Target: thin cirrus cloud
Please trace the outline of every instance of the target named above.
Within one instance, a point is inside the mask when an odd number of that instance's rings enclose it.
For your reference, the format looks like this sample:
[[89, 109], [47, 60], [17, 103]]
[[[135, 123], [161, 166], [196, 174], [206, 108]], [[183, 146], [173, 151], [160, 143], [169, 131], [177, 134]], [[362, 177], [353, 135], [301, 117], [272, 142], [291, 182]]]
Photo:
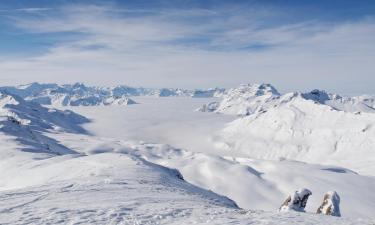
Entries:
[[15, 11], [28, 12], [38, 12], [52, 10], [52, 8], [39, 8], [33, 7], [35, 8], [19, 8], [15, 9]]
[[355, 21], [330, 22], [313, 19], [289, 22], [279, 22], [286, 14], [274, 8], [250, 9], [231, 8], [201, 9], [166, 9], [150, 10], [98, 5], [72, 5], [56, 9], [38, 10], [35, 16], [32, 10], [27, 10], [27, 15], [9, 17], [13, 27], [27, 34], [52, 35], [57, 39], [44, 52], [32, 56], [11, 58], [1, 57], [0, 66], [3, 75], [0, 82], [9, 83], [11, 77], [13, 82], [22, 83], [33, 81], [68, 83], [76, 81], [105, 85], [125, 84], [137, 86], [162, 87], [183, 87], [188, 88], [221, 86], [228, 87], [250, 82], [265, 82], [272, 83], [283, 91], [296, 90], [305, 90], [318, 87], [332, 91], [350, 94], [365, 93], [375, 94], [371, 83], [375, 83], [373, 62], [375, 58], [375, 25], [373, 17], [364, 17]]
[[52, 8], [42, 7], [31, 7], [27, 8], [23, 8], [7, 9], [0, 9], [0, 13], [13, 13], [11, 12], [15, 13], [20, 12], [31, 13], [47, 11], [52, 10]]

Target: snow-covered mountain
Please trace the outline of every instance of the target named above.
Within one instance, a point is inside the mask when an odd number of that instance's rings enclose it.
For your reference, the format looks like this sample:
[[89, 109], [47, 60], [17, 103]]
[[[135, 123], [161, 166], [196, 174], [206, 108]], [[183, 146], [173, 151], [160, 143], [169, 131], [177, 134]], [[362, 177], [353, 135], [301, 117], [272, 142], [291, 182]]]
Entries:
[[68, 110], [60, 111], [62, 110], [51, 109], [43, 107], [37, 103], [26, 101], [19, 97], [8, 93], [0, 92], [0, 132], [6, 136], [1, 136], [1, 139], [14, 139], [22, 145], [22, 150], [27, 151], [40, 151], [51, 154], [61, 154], [72, 153], [72, 151], [60, 144], [55, 140], [46, 136], [43, 132], [54, 132], [83, 133], [87, 132], [79, 125], [90, 121], [86, 118]]
[[[187, 99], [170, 98], [166, 99], [156, 98], [145, 98], [131, 110], [124, 108], [114, 113], [109, 107], [103, 107], [93, 113], [91, 109], [79, 108], [79, 112], [95, 121], [90, 126], [97, 135], [111, 138], [94, 140], [84, 138], [85, 145], [76, 151], [88, 154], [111, 153], [119, 153], [143, 158], [151, 162], [171, 168], [178, 169], [186, 181], [232, 199], [243, 209], [259, 209], [269, 211], [275, 211], [290, 193], [302, 187], [309, 188], [313, 193], [307, 206], [307, 212], [315, 213], [322, 200], [324, 193], [330, 190], [336, 190], [342, 199], [341, 210], [343, 217], [373, 217], [372, 212], [375, 206], [372, 202], [375, 196], [369, 187], [375, 187], [375, 181], [373, 177], [369, 177], [340, 166], [335, 163], [318, 165], [285, 159], [267, 160], [258, 159], [222, 143], [227, 140], [217, 133], [229, 120], [234, 120], [238, 117], [219, 114], [199, 113], [192, 111], [195, 107], [206, 100], [204, 99]], [[139, 140], [144, 140], [141, 145], [118, 140], [128, 140], [132, 138]], [[169, 143], [173, 146], [154, 144], [157, 140], [162, 140], [158, 143]], [[65, 143], [71, 141], [71, 137], [61, 140]], [[77, 149], [77, 145], [74, 141], [71, 146]], [[110, 119], [103, 119], [106, 115], [110, 115]], [[217, 121], [223, 121], [219, 127]], [[165, 120], [159, 116], [164, 114]], [[121, 118], [127, 118], [120, 122]], [[359, 160], [353, 163], [361, 163]], [[315, 164], [323, 164], [319, 162]]]
[[[27, 100], [39, 103], [44, 105], [65, 106], [86, 106], [109, 105], [124, 105], [135, 104], [136, 102], [128, 97], [124, 94], [119, 94], [122, 92], [118, 89], [110, 90], [106, 90], [105, 88], [91, 87], [85, 86], [84, 84], [78, 83], [71, 85], [43, 84], [33, 83], [28, 85], [23, 85], [15, 87], [1, 87], [0, 90], [19, 96]], [[127, 91], [131, 92], [134, 90], [130, 89]]]
[[349, 97], [344, 97], [337, 94], [333, 94], [318, 90], [314, 90], [310, 92], [302, 94], [302, 97], [306, 99], [315, 101], [316, 102], [330, 106], [337, 110], [348, 112], [366, 112], [373, 113], [375, 112], [374, 103], [375, 98], [363, 96]]
[[249, 84], [228, 90], [220, 101], [208, 103], [198, 110], [243, 116], [228, 125], [218, 134], [217, 145], [223, 148], [243, 153], [250, 157], [265, 159], [273, 159], [284, 158], [314, 163], [333, 164], [343, 166], [365, 174], [372, 175], [375, 171], [375, 153], [373, 149], [375, 133], [375, 110], [373, 106], [374, 98], [370, 96], [344, 97], [337, 94], [331, 94], [324, 91], [316, 90], [306, 93], [293, 92], [281, 95], [275, 88], [268, 84], [254, 85]]
[[[223, 107], [223, 112], [248, 115], [242, 117], [195, 112], [194, 109], [206, 100], [201, 98], [137, 98], [142, 103], [129, 107], [78, 107], [73, 109], [82, 114], [45, 107], [34, 101], [28, 101], [10, 92], [11, 87], [0, 93], [0, 201], [0, 224], [84, 223], [89, 224], [243, 224], [371, 224], [373, 218], [375, 180], [373, 176], [375, 170], [374, 155], [371, 149], [375, 142], [374, 113], [339, 110], [314, 97], [317, 92], [308, 94], [292, 93], [281, 95], [270, 85], [244, 85], [229, 92], [234, 106]], [[310, 189], [313, 194], [308, 201], [305, 213], [276, 213], [282, 202], [293, 191], [304, 187]], [[336, 191], [343, 201], [340, 206], [342, 218], [314, 214], [322, 201], [323, 195], [328, 191]], [[91, 88], [77, 83], [76, 87], [68, 86], [58, 93], [74, 93], [80, 96], [112, 92], [106, 96], [125, 96], [122, 89]], [[188, 143], [187, 148], [136, 140], [128, 140], [127, 134], [144, 126], [144, 130], [138, 130], [142, 139], [151, 134], [153, 142], [167, 142], [171, 140], [158, 135], [177, 136], [177, 143]], [[39, 96], [47, 90], [60, 89], [55, 85], [40, 87], [14, 87], [13, 92], [29, 88], [23, 97], [32, 100], [32, 95]], [[196, 93], [196, 97], [213, 96], [215, 89]], [[251, 102], [238, 110], [231, 111], [236, 105], [240, 107], [243, 100]], [[211, 143], [213, 151], [209, 153], [201, 150], [209, 148]], [[160, 114], [165, 114], [166, 121], [162, 120]], [[217, 126], [217, 120], [222, 121], [222, 126]], [[47, 97], [56, 96], [54, 92]], [[179, 124], [173, 122], [178, 118]]]
[[163, 88], [159, 89], [147, 88], [136, 88], [122, 85], [114, 87], [103, 87], [87, 86], [81, 83], [61, 85], [55, 84], [48, 84], [32, 83], [27, 85], [22, 85], [14, 87], [10, 86], [6, 87], [0, 87], [0, 90], [19, 96], [22, 98], [44, 105], [63, 106], [77, 106], [120, 105], [126, 105], [135, 104], [136, 102], [129, 97], [135, 96], [145, 96], [168, 97], [172, 96], [205, 97], [216, 97], [225, 91], [219, 88], [203, 90], [198, 89], [194, 90], [190, 90], [175, 88]]
[[[247, 199], [239, 200], [244, 190], [250, 188], [267, 186], [258, 175], [260, 171], [267, 172], [255, 165], [238, 164], [239, 159], [226, 159], [205, 154], [198, 154], [158, 144], [135, 143], [91, 136], [80, 125], [90, 121], [86, 118], [70, 111], [64, 111], [46, 108], [34, 102], [25, 101], [17, 96], [1, 92], [0, 101], [0, 142], [0, 198], [2, 203], [0, 207], [0, 224], [12, 224], [77, 223], [100, 224], [104, 223], [147, 224], [183, 224], [187, 222], [202, 224], [224, 224], [229, 223], [246, 224], [250, 221], [256, 223], [263, 221], [270, 223], [284, 222], [290, 224], [297, 224], [301, 221], [312, 224], [355, 224], [356, 219], [350, 218], [342, 219], [318, 215], [300, 214], [284, 214], [239, 208], [236, 202], [226, 196], [234, 197], [244, 207], [250, 207], [254, 209], [271, 209], [276, 208], [284, 194], [275, 189], [249, 189], [252, 193]], [[364, 216], [363, 221], [368, 221], [368, 212], [366, 207], [356, 211], [343, 207], [345, 215]], [[235, 184], [241, 176], [250, 180], [235, 192], [234, 186], [223, 185], [221, 177]], [[349, 172], [340, 178], [340, 182], [354, 179], [357, 184], [366, 181], [361, 177]], [[357, 204], [362, 199], [355, 195], [353, 204]], [[372, 195], [361, 195], [367, 199], [372, 199]], [[343, 197], [347, 196], [345, 191], [340, 190]], [[328, 170], [324, 176], [331, 176]], [[231, 176], [233, 171], [239, 176]], [[267, 198], [260, 197], [266, 193]], [[273, 179], [271, 171], [269, 179]], [[218, 169], [217, 173], [209, 174]], [[327, 185], [320, 188], [329, 188]], [[290, 186], [284, 189], [289, 191]]]
[[[316, 99], [310, 100], [311, 94], [307, 99], [305, 94], [293, 93], [289, 93], [279, 97], [273, 107], [269, 107], [265, 110], [257, 112], [245, 117], [239, 118], [228, 125], [219, 135], [218, 142], [222, 146], [233, 151], [239, 151], [250, 157], [270, 159], [286, 158], [313, 163], [328, 164], [333, 164], [343, 166], [365, 174], [372, 175], [375, 171], [375, 152], [373, 148], [375, 141], [375, 114], [366, 112], [367, 108], [363, 111], [354, 112], [351, 102], [346, 105], [340, 105], [341, 109], [351, 109], [343, 111], [329, 105], [323, 104]], [[354, 106], [357, 110], [359, 105]]]
[[355, 98], [355, 100], [363, 102], [369, 106], [372, 106], [370, 107], [375, 108], [375, 96], [365, 95], [360, 95], [362, 96], [353, 97], [354, 100]]
[[200, 97], [204, 98], [215, 97], [221, 97], [225, 91], [225, 89], [221, 88], [211, 88], [213, 89], [201, 90], [197, 89], [192, 92], [191, 96], [194, 97]]
[[[244, 116], [259, 112], [265, 111], [270, 108], [280, 105], [285, 99], [271, 84], [247, 84], [245, 85], [240, 85], [239, 87], [230, 89], [224, 93], [219, 101], [212, 102], [204, 105], [197, 110], [201, 111], [214, 112], [227, 114]], [[375, 102], [375, 98], [368, 96], [344, 97], [337, 94], [333, 94], [318, 90], [314, 90], [307, 93], [294, 93], [305, 99], [313, 101], [319, 104], [327, 105], [337, 110], [349, 112], [364, 112], [375, 113], [374, 102]], [[286, 94], [290, 96], [290, 93]]]
[[230, 89], [223, 94], [220, 102], [212, 102], [202, 106], [199, 110], [201, 111], [216, 112], [228, 114], [239, 115], [249, 115], [254, 113], [258, 111], [265, 110], [273, 105], [274, 102], [279, 98], [280, 94], [272, 85], [268, 84], [253, 84], [255, 85], [249, 84], [245, 85], [242, 85], [237, 88]]

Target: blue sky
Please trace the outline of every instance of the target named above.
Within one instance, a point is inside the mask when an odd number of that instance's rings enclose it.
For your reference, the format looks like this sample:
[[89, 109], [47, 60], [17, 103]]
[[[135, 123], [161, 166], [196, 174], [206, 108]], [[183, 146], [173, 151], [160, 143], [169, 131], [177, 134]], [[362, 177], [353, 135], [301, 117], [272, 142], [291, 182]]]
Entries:
[[0, 84], [4, 85], [26, 83], [34, 81], [45, 82], [71, 83], [78, 81], [98, 85], [109, 85], [124, 84], [136, 86], [163, 87], [203, 88], [216, 86], [229, 87], [244, 83], [272, 83], [282, 91], [299, 90], [303, 91], [316, 88], [347, 94], [375, 93], [375, 1], [286, 1], [186, 1], [76, 1], [58, 0], [16, 1], [0, 0]]

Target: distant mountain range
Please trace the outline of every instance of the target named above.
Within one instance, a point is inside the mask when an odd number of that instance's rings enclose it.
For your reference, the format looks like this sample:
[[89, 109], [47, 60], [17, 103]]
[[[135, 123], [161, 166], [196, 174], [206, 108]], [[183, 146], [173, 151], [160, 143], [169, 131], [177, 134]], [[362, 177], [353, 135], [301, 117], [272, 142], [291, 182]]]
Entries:
[[203, 105], [199, 110], [211, 112], [235, 115], [240, 116], [230, 123], [217, 135], [218, 145], [232, 151], [240, 152], [250, 157], [265, 159], [277, 159], [284, 158], [313, 163], [336, 164], [366, 174], [372, 174], [375, 168], [371, 159], [375, 158], [373, 147], [375, 140], [375, 118], [374, 97], [368, 96], [346, 97], [317, 90], [306, 93], [292, 92], [281, 95], [271, 84], [250, 84], [232, 88], [225, 92], [220, 100]]
[[250, 115], [259, 112], [264, 112], [271, 108], [279, 106], [296, 98], [302, 101], [312, 101], [318, 104], [330, 106], [334, 110], [349, 112], [362, 112], [375, 113], [375, 97], [363, 95], [362, 96], [348, 97], [341, 96], [337, 94], [328, 93], [317, 89], [307, 93], [291, 92], [293, 93], [280, 94], [276, 89], [276, 88], [269, 84], [243, 84], [238, 87], [229, 89], [223, 93], [219, 101], [211, 102], [202, 106], [198, 111], [205, 111], [244, 116], [245, 115]]
[[1, 91], [19, 96], [24, 99], [39, 103], [43, 105], [66, 106], [85, 106], [108, 105], [126, 105], [135, 104], [136, 102], [128, 97], [139, 96], [149, 96], [164, 97], [175, 96], [198, 97], [209, 97], [218, 96], [225, 91], [223, 89], [217, 88], [201, 90], [190, 90], [175, 88], [162, 88], [158, 89], [154, 88], [136, 88], [123, 85], [112, 87], [101, 87], [87, 86], [81, 83], [60, 85], [56, 84], [48, 84], [32, 83], [27, 85], [0, 87]]

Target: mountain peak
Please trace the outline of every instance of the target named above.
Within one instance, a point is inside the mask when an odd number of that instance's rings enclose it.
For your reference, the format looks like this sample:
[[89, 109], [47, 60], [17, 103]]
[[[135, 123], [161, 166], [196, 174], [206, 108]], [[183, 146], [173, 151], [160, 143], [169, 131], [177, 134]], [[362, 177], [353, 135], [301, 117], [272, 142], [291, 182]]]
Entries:
[[242, 93], [246, 93], [249, 95], [259, 96], [269, 94], [279, 96], [280, 94], [275, 87], [274, 87], [270, 84], [263, 83], [261, 84], [241, 84], [239, 87], [231, 89], [233, 91], [237, 91]]

